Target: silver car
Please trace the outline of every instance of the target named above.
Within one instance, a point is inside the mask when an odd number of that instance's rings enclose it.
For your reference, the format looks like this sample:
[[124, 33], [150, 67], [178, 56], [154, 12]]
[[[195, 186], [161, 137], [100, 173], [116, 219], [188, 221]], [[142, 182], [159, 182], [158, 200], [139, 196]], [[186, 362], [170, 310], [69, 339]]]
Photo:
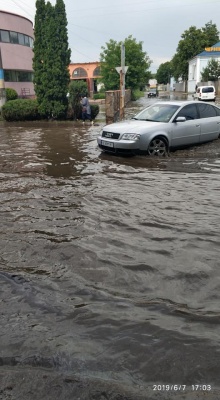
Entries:
[[104, 126], [102, 131], [97, 140], [99, 148], [104, 151], [113, 153], [142, 154], [147, 154], [151, 156], [165, 156], [170, 149], [207, 142], [218, 138], [220, 134], [220, 108], [214, 105], [206, 103], [198, 103], [194, 101], [172, 101], [168, 102], [162, 101], [154, 104], [146, 108], [131, 119], [116, 123]]

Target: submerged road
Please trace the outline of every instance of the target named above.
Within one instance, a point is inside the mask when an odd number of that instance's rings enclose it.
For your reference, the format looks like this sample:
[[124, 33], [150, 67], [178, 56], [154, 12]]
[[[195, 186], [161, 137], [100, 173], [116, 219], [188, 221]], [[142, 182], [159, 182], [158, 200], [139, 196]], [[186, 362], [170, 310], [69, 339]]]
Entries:
[[[220, 361], [220, 266], [219, 255], [220, 229], [219, 205], [220, 191], [220, 140], [207, 144], [173, 152], [167, 158], [153, 159], [146, 157], [122, 157], [100, 154], [96, 140], [102, 124], [82, 126], [81, 122], [55, 123], [36, 123], [0, 124], [0, 219], [0, 400], [81, 400], [216, 399], [220, 397], [219, 367]], [[142, 99], [127, 110], [129, 116], [150, 100]]]

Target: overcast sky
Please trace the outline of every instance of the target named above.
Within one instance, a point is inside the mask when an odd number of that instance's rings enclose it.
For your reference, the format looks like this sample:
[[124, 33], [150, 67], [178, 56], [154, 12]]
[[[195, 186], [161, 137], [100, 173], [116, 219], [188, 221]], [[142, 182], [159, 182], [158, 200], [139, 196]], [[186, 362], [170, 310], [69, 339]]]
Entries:
[[[65, 0], [66, 11], [68, 22], [68, 29], [69, 45], [71, 49], [71, 62], [86, 62], [99, 61], [101, 49], [111, 39], [122, 41], [130, 35], [138, 41], [143, 43], [143, 49], [148, 55], [152, 61], [151, 67], [151, 71], [155, 73], [160, 64], [170, 60], [175, 53], [179, 41], [183, 32], [193, 25], [199, 28], [203, 27], [210, 20], [217, 25], [220, 32], [220, 0], [109, 0], [85, 0], [81, 1]], [[35, 0], [0, 0], [0, 9], [16, 13], [24, 16], [28, 18], [34, 23], [35, 10]], [[51, 0], [51, 4], [55, 5], [55, 0]]]

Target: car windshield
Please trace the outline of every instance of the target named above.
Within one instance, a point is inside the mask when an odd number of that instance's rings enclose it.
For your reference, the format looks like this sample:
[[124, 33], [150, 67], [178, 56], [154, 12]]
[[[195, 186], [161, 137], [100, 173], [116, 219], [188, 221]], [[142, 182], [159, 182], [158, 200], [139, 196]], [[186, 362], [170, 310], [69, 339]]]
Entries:
[[145, 109], [133, 117], [132, 119], [145, 121], [164, 122], [169, 122], [172, 117], [175, 113], [180, 107], [181, 106], [175, 105], [171, 105], [167, 103], [165, 104], [159, 104], [157, 103]]

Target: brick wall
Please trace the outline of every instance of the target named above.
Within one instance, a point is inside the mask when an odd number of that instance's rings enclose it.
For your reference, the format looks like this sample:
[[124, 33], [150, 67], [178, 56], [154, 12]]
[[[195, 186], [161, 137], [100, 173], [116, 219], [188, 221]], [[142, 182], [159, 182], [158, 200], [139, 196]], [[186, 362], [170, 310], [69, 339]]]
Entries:
[[[114, 91], [106, 91], [105, 103], [106, 119], [106, 123], [108, 124], [119, 121], [120, 117], [120, 90], [116, 90]], [[129, 90], [125, 90], [125, 107], [131, 99], [131, 91]]]

